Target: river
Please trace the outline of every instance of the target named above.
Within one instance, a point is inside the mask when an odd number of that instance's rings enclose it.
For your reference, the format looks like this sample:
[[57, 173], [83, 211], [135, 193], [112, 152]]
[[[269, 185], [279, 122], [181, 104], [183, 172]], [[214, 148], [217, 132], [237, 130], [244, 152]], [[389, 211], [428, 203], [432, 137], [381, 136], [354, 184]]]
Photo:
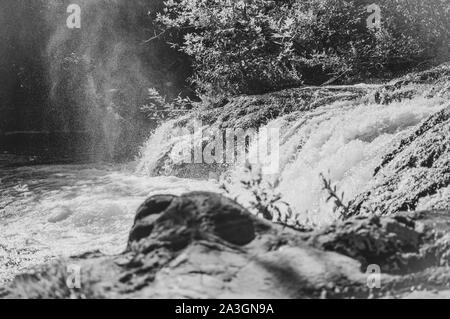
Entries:
[[133, 222], [135, 211], [148, 196], [158, 193], [179, 194], [194, 190], [216, 190], [217, 186], [210, 182], [180, 179], [173, 177], [150, 177], [134, 174], [133, 165], [118, 165], [87, 164], [83, 165], [54, 165], [7, 168], [0, 168], [0, 284], [28, 267], [42, 263], [59, 256], [63, 257], [94, 250], [99, 250], [107, 254], [120, 253], [126, 246], [128, 232]]
[[[0, 284], [28, 267], [40, 264], [59, 256], [68, 256], [98, 249], [107, 254], [119, 253], [125, 248], [128, 234], [137, 208], [145, 199], [153, 194], [180, 194], [195, 190], [218, 191], [218, 182], [162, 176], [155, 176], [154, 170], [163, 163], [168, 150], [178, 143], [188, 143], [183, 140], [169, 138], [174, 122], [167, 122], [159, 127], [143, 146], [138, 161], [124, 165], [91, 164], [75, 165], [42, 165], [2, 168], [0, 159]], [[340, 192], [345, 193], [344, 200], [350, 200], [369, 185], [375, 169], [387, 152], [431, 115], [448, 106], [448, 102], [441, 98], [427, 99], [419, 96], [410, 100], [381, 105], [361, 100], [337, 102], [306, 112], [292, 113], [269, 122], [266, 126], [280, 128], [280, 169], [277, 175], [280, 179], [279, 190], [283, 199], [288, 202], [301, 222], [311, 221], [317, 225], [332, 222], [336, 217], [331, 203], [326, 201], [327, 194], [322, 189], [320, 176], [321, 172], [331, 179]], [[236, 165], [231, 171], [237, 174], [233, 185], [240, 185], [239, 180], [244, 175]], [[250, 201], [241, 195], [239, 202], [245, 206]], [[175, 164], [165, 161], [169, 171]], [[242, 195], [242, 190], [238, 189], [238, 194]]]

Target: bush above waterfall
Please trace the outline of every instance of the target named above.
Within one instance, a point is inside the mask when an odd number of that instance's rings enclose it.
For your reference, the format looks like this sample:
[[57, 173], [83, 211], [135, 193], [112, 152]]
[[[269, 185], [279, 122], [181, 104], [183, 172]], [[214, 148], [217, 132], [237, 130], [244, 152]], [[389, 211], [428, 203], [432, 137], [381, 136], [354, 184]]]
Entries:
[[165, 13], [158, 18], [168, 30], [179, 30], [186, 33], [182, 44], [177, 43], [178, 48], [192, 57], [194, 61], [195, 74], [192, 79], [197, 88], [204, 92], [233, 94], [240, 93], [254, 93], [298, 85], [304, 81], [310, 83], [322, 83], [331, 78], [352, 79], [370, 76], [387, 77], [438, 58], [447, 59], [449, 51], [449, 23], [450, 13], [447, 1], [440, 0], [424, 1], [416, 0], [408, 1], [404, 0], [396, 1], [382, 0], [377, 2], [381, 9], [381, 29], [369, 29], [366, 21], [370, 15], [367, 11], [368, 1], [360, 0], [346, 1], [342, 0], [284, 1], [261, 0], [249, 1], [207, 0], [186, 0], [176, 1], [168, 0], [166, 5]]

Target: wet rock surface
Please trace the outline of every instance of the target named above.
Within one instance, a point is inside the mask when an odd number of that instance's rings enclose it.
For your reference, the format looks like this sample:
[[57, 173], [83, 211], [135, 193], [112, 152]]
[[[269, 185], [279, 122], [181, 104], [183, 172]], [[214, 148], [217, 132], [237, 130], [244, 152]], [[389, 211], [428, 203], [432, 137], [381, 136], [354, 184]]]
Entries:
[[450, 64], [446, 63], [426, 71], [413, 73], [404, 76], [378, 88], [375, 93], [375, 100], [381, 104], [388, 104], [397, 101], [402, 101], [421, 96], [426, 99], [439, 98], [445, 103], [442, 110], [434, 114], [412, 130], [408, 135], [391, 145], [391, 150], [384, 155], [382, 161], [375, 170], [369, 186], [353, 200], [350, 208], [351, 214], [357, 214], [362, 211], [375, 212], [388, 215], [402, 211], [410, 211], [426, 209], [441, 210], [450, 208], [450, 105], [447, 101], [450, 96]]
[[[6, 298], [236, 298], [324, 298], [384, 296], [390, 295], [402, 297], [411, 295], [412, 291], [427, 297], [439, 296], [447, 292], [450, 277], [447, 266], [449, 247], [446, 235], [450, 219], [448, 211], [416, 213], [391, 217], [357, 217], [315, 232], [300, 232], [261, 220], [233, 201], [218, 194], [202, 192], [196, 192], [180, 196], [162, 195], [152, 196], [138, 209], [135, 222], [130, 232], [128, 247], [124, 253], [116, 256], [106, 256], [98, 252], [92, 252], [43, 266], [30, 273], [18, 276], [7, 289], [0, 291], [0, 296]], [[368, 264], [379, 262], [382, 269], [382, 288], [374, 291], [368, 288], [365, 269]], [[81, 289], [70, 289], [67, 285], [67, 280], [73, 277], [73, 264], [81, 270]]]
[[428, 98], [435, 97], [442, 97], [446, 98], [450, 97], [450, 63], [445, 63], [441, 65], [422, 72], [414, 72], [398, 79], [393, 80], [387, 84], [382, 86], [375, 91], [375, 101], [380, 104], [389, 104], [395, 101], [401, 101], [406, 99], [410, 99], [418, 95], [421, 95]]
[[361, 262], [362, 269], [366, 269], [370, 265], [379, 265], [383, 273], [402, 274], [420, 271], [433, 266], [448, 266], [448, 238], [445, 234], [450, 226], [446, 225], [436, 232], [436, 225], [431, 222], [433, 216], [443, 217], [437, 213], [425, 212], [418, 213], [404, 213], [389, 217], [355, 217], [341, 223], [337, 223], [318, 232], [312, 236], [310, 243], [315, 247], [329, 251], [335, 251], [356, 259]]
[[417, 128], [407, 137], [394, 146], [392, 151], [384, 156], [382, 162], [376, 170], [367, 190], [358, 195], [350, 207], [353, 215], [363, 210], [374, 211], [374, 208], [382, 214], [390, 214], [402, 211], [412, 211], [417, 209], [421, 201], [426, 200], [432, 202], [431, 209], [450, 209], [450, 198], [446, 190], [450, 183], [450, 105], [428, 119]]
[[228, 243], [240, 246], [247, 244], [253, 240], [255, 236], [254, 224], [249, 215], [243, 207], [231, 200], [216, 194], [199, 192], [191, 193], [179, 197], [171, 196], [155, 196], [146, 201], [138, 210], [135, 223], [130, 233], [129, 242], [129, 248], [140, 251], [146, 250], [150, 247], [169, 245], [176, 249], [182, 249], [193, 240], [207, 238], [211, 236]]

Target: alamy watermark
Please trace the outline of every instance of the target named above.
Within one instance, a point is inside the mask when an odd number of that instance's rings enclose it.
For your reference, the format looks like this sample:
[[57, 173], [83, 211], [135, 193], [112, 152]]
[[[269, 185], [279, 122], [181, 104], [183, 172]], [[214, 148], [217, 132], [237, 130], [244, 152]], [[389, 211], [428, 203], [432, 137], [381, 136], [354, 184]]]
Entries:
[[69, 289], [81, 289], [81, 266], [75, 264], [71, 264], [69, 265], [68, 265], [66, 270], [67, 272], [66, 284]]
[[176, 164], [232, 164], [237, 166], [249, 163], [260, 167], [263, 174], [276, 174], [279, 172], [280, 160], [280, 129], [275, 127], [265, 127], [258, 129], [227, 128], [223, 129], [214, 128], [203, 125], [201, 120], [195, 120], [188, 125], [176, 128], [172, 131], [171, 138], [175, 142], [169, 156], [172, 161]]
[[67, 13], [71, 14], [67, 17], [66, 22], [66, 24], [69, 29], [80, 29], [81, 27], [81, 8], [79, 5], [75, 4], [70, 4], [67, 8]]
[[368, 6], [367, 7], [367, 13], [371, 13], [367, 19], [366, 18], [367, 27], [371, 30], [377, 30], [381, 29], [381, 7], [374, 3]]
[[[371, 30], [379, 30], [381, 27], [381, 9], [379, 5], [374, 3], [366, 6], [367, 13], [371, 13], [366, 20], [367, 27]], [[67, 8], [67, 12], [70, 15], [67, 17], [66, 24], [69, 29], [81, 29], [81, 9], [80, 5], [76, 4], [70, 4]]]
[[372, 265], [368, 265], [366, 272], [367, 276], [367, 284], [368, 288], [373, 289], [380, 289], [381, 287], [381, 268], [379, 265], [375, 264], [370, 264]]

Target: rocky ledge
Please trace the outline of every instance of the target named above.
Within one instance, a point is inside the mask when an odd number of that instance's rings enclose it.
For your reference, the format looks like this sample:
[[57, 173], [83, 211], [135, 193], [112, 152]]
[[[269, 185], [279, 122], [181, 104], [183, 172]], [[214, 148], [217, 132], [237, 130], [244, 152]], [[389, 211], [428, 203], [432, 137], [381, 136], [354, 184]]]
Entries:
[[[0, 295], [5, 298], [321, 298], [414, 297], [450, 297], [450, 272], [448, 266], [450, 259], [450, 245], [447, 233], [450, 223], [449, 211], [422, 212], [397, 214], [390, 217], [355, 217], [313, 232], [302, 232], [259, 219], [234, 201], [215, 193], [197, 192], [179, 196], [161, 195], [151, 197], [138, 209], [133, 227], [130, 232], [127, 250], [118, 256], [107, 256], [95, 251], [40, 267], [29, 273], [18, 276]], [[73, 275], [71, 271], [73, 264], [80, 268], [81, 288], [68, 289], [67, 280]], [[367, 273], [375, 264], [381, 272], [379, 279]], [[380, 286], [375, 288], [367, 282]]]
[[351, 205], [351, 213], [354, 214], [366, 210], [372, 211], [376, 210], [382, 214], [391, 214], [401, 211], [420, 209], [421, 203], [427, 202], [425, 206], [434, 209], [450, 209], [450, 155], [450, 104], [446, 108], [430, 117], [405, 138], [392, 147], [392, 151], [384, 156], [381, 164], [375, 171], [367, 190], [358, 195]]

